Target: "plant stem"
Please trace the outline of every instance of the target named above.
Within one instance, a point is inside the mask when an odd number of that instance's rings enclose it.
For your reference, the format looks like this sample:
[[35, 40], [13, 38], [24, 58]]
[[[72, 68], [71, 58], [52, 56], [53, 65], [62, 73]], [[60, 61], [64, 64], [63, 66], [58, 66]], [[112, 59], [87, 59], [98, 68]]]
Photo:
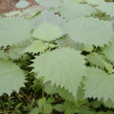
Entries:
[[[44, 98], [44, 85], [42, 85], [42, 98]], [[44, 105], [43, 107], [42, 105], [42, 114], [43, 114]]]

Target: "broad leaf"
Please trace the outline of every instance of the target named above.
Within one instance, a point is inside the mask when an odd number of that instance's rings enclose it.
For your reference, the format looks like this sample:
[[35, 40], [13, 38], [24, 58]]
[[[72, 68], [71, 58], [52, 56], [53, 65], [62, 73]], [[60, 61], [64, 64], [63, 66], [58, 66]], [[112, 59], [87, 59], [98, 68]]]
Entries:
[[80, 82], [81, 82], [83, 77], [85, 73], [86, 68], [84, 64], [85, 64], [84, 56], [80, 55], [80, 51], [75, 51], [74, 49], [66, 48], [60, 48], [60, 49], [53, 50], [55, 51], [45, 53], [39, 56], [36, 56], [36, 59], [33, 60], [34, 63], [30, 66], [34, 67], [33, 72], [39, 72], [38, 78], [39, 77], [44, 76], [44, 82], [51, 81], [52, 85], [56, 84], [56, 86], [66, 87], [65, 88], [65, 89], [72, 93], [75, 98], [76, 98], [77, 91], [79, 86], [80, 86]]
[[58, 111], [61, 112], [65, 110], [65, 106], [62, 104], [58, 104], [53, 107], [53, 108]]
[[22, 53], [25, 52], [29, 52], [29, 53], [33, 52], [34, 53], [42, 52], [47, 48], [49, 47], [47, 47], [42, 43], [44, 42], [39, 41], [35, 41], [30, 45], [26, 48], [26, 49], [22, 51]]
[[72, 20], [76, 19], [77, 18], [85, 17], [86, 15], [90, 15], [96, 12], [96, 10], [90, 6], [89, 6], [86, 4], [71, 3], [64, 3], [61, 7], [60, 12], [61, 16], [65, 17], [65, 19], [69, 21]]
[[114, 15], [114, 3], [110, 2], [102, 4], [101, 4], [98, 6], [96, 8], [101, 11], [107, 13], [105, 14], [109, 14], [112, 18]]
[[114, 77], [111, 75], [109, 75], [100, 69], [96, 68], [88, 68], [88, 70], [86, 71], [88, 75], [85, 79], [84, 84], [85, 84], [85, 88], [84, 88], [85, 90], [85, 94], [84, 98], [88, 98], [89, 96], [89, 98], [93, 97], [94, 98], [98, 98], [98, 100], [102, 99], [103, 98], [105, 102], [110, 98], [113, 103], [114, 99], [114, 90], [113, 92], [114, 88]]
[[39, 27], [38, 26], [42, 24], [40, 23], [43, 23], [45, 21], [55, 25], [56, 26], [57, 26], [61, 27], [62, 31], [62, 35], [66, 34], [65, 33], [65, 31], [63, 31], [64, 25], [66, 24], [66, 20], [63, 19], [63, 17], [59, 17], [59, 16], [54, 14], [54, 13], [46, 11], [44, 12], [40, 15], [34, 18], [34, 20], [33, 18], [31, 22], [33, 26], [33, 28]]
[[50, 7], [57, 7], [61, 5], [62, 1], [63, 0], [36, 0], [34, 1], [43, 6]]
[[60, 37], [62, 35], [62, 31], [60, 27], [54, 25], [49, 23], [49, 22], [44, 21], [44, 22], [33, 31], [33, 36], [39, 39], [44, 41], [48, 41], [55, 40], [55, 39]]
[[7, 60], [0, 59], [0, 95], [4, 94], [2, 93], [8, 93], [6, 94], [10, 95], [14, 89], [16, 92], [19, 92], [20, 87], [24, 87], [24, 83], [25, 81], [26, 83], [24, 74], [20, 68], [18, 66], [11, 61]]
[[106, 67], [105, 66], [104, 63], [106, 59], [105, 56], [101, 55], [100, 55], [97, 53], [92, 53], [86, 56], [88, 61], [90, 61], [90, 63], [91, 63], [102, 68]]
[[30, 37], [31, 26], [29, 20], [21, 18], [15, 17], [7, 17], [9, 18], [4, 18], [0, 20], [0, 40], [1, 38], [0, 46], [4, 46], [16, 44], [21, 43], [21, 42], [26, 40], [26, 39]]
[[113, 31], [112, 24], [109, 22], [104, 21], [90, 17], [88, 18], [82, 17], [84, 18], [79, 18], [78, 20], [78, 18], [67, 23], [65, 27], [65, 29], [69, 35], [71, 39], [75, 41], [76, 42], [82, 43], [86, 45], [87, 44], [91, 45], [94, 44], [96, 46], [103, 46], [104, 44], [108, 44], [109, 41], [111, 41], [111, 37], [112, 39], [114, 33]]
[[0, 50], [0, 58], [4, 59], [4, 60], [9, 58], [8, 55], [9, 54], [7, 54], [2, 50]]
[[24, 8], [28, 6], [29, 6], [29, 2], [21, 0], [16, 4], [17, 9], [18, 8]]
[[107, 58], [109, 60], [114, 63], [114, 41], [109, 44], [111, 45], [105, 45], [103, 51], [103, 52]]
[[73, 41], [72, 40], [68, 35], [66, 35], [61, 38], [57, 40], [56, 39], [56, 43], [61, 47], [63, 47], [67, 46], [76, 50], [81, 50], [85, 47], [83, 46], [85, 45], [77, 43]]
[[24, 50], [26, 47], [27, 46], [31, 43], [27, 41], [27, 40], [23, 42], [20, 44], [19, 42], [16, 46], [14, 43], [10, 49], [9, 54], [9, 55], [11, 58], [12, 59], [16, 59], [20, 58], [23, 54], [22, 52], [20, 55], [20, 52]]
[[106, 2], [103, 0], [86, 0], [86, 2], [90, 4], [97, 5], [104, 3]]
[[114, 108], [114, 102], [113, 102], [109, 99], [105, 102], [103, 99], [102, 101], [105, 106], [109, 108]]

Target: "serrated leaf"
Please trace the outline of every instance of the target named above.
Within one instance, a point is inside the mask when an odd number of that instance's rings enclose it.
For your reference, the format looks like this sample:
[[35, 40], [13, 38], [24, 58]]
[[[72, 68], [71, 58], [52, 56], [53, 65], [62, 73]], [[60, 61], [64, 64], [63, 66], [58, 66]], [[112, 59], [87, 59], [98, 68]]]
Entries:
[[57, 26], [61, 27], [62, 31], [62, 35], [66, 34], [65, 33], [65, 31], [63, 31], [63, 28], [66, 22], [66, 20], [62, 19], [64, 18], [57, 15], [54, 14], [54, 13], [46, 11], [45, 11], [40, 15], [38, 16], [33, 19], [32, 18], [31, 24], [32, 22], [33, 28], [39, 27], [38, 26], [42, 24], [40, 23], [43, 23], [45, 21], [55, 25], [56, 26]]
[[90, 4], [97, 5], [104, 3], [106, 2], [103, 0], [86, 0], [86, 2]]
[[33, 60], [34, 63], [30, 66], [34, 67], [33, 71], [31, 72], [39, 72], [38, 78], [39, 77], [44, 76], [44, 82], [51, 81], [52, 85], [56, 84], [56, 86], [57, 86], [61, 85], [59, 86], [63, 87], [71, 93], [72, 93], [75, 98], [76, 98], [75, 96], [77, 93], [78, 88], [80, 85], [81, 79], [82, 81], [83, 76], [85, 73], [86, 68], [84, 64], [85, 64], [84, 56], [80, 55], [80, 51], [76, 51], [72, 49], [68, 48], [59, 48], [61, 49], [57, 49], [51, 52], [48, 52], [43, 54], [38, 57], [38, 56], [35, 57], [37, 58]]
[[27, 52], [31, 53], [31, 52], [35, 53], [42, 52], [47, 48], [49, 47], [47, 47], [42, 43], [44, 42], [38, 41], [37, 40], [35, 41], [24, 50], [20, 53]]
[[82, 17], [84, 18], [79, 18], [78, 20], [78, 18], [67, 23], [65, 27], [65, 29], [69, 35], [71, 39], [75, 41], [76, 42], [82, 43], [86, 45], [87, 44], [89, 44], [91, 46], [92, 44], [96, 46], [103, 46], [105, 44], [109, 44], [107, 43], [112, 40], [110, 39], [112, 38], [114, 33], [113, 31], [112, 24], [109, 22], [104, 21], [94, 18], [90, 17], [88, 18]]
[[21, 0], [16, 4], [17, 9], [18, 8], [24, 8], [28, 6], [29, 6], [29, 2]]
[[10, 95], [14, 89], [16, 92], [19, 92], [20, 87], [24, 87], [24, 83], [25, 81], [26, 83], [24, 74], [20, 68], [18, 66], [11, 61], [7, 60], [0, 59], [0, 95], [4, 94], [2, 93], [8, 93], [6, 94]]
[[104, 55], [98, 55], [100, 54], [93, 52], [95, 53], [92, 53], [86, 56], [88, 61], [90, 61], [90, 63], [91, 63], [102, 68], [102, 70], [105, 66], [104, 63], [106, 59]]
[[34, 1], [43, 6], [50, 7], [57, 7], [61, 5], [62, 1], [63, 0], [36, 0]]
[[109, 60], [114, 63], [114, 40], [112, 43], [111, 41], [109, 45], [105, 45], [103, 49], [103, 52], [107, 58]]
[[102, 101], [105, 106], [109, 108], [114, 108], [114, 102], [113, 102], [109, 99], [105, 102], [103, 99]]
[[[76, 42], [72, 41], [72, 39], [68, 35], [63, 36], [62, 38], [60, 38], [60, 39], [56, 40], [56, 42], [60, 47], [64, 47], [68, 45], [68, 47], [75, 49], [75, 50], [82, 50], [84, 48], [84, 45], [83, 44], [79, 44], [78, 42], [76, 43]], [[70, 43], [70, 44], [69, 43]], [[68, 44], [69, 44], [69, 45]]]
[[105, 13], [108, 14], [112, 17], [114, 16], [114, 3], [112, 2], [105, 2], [107, 3], [100, 4], [100, 5], [96, 7], [97, 9], [103, 12], [107, 12]]
[[56, 111], [57, 111], [61, 112], [65, 110], [65, 106], [62, 104], [58, 104], [53, 107]]
[[[58, 93], [62, 98], [71, 102], [75, 102], [75, 99], [73, 95], [72, 94], [71, 92], [70, 94], [68, 90], [65, 90], [65, 88], [61, 88], [60, 86], [56, 87], [54, 84], [52, 87], [50, 82], [48, 82], [44, 84], [46, 85], [44, 87], [46, 88], [44, 89], [47, 94], [53, 94]], [[82, 95], [82, 94], [81, 93], [81, 95]], [[77, 99], [76, 98], [76, 100], [77, 100]]]
[[26, 39], [30, 37], [31, 26], [29, 20], [21, 18], [15, 17], [10, 17], [6, 18], [0, 19], [0, 40], [1, 38], [0, 46], [5, 46], [10, 45], [12, 46], [14, 44], [21, 43], [21, 42], [26, 40]]
[[30, 43], [27, 41], [25, 41], [23, 42], [20, 44], [19, 42], [16, 46], [14, 43], [10, 49], [9, 54], [9, 55], [11, 58], [12, 59], [16, 59], [20, 58], [23, 54], [22, 52], [20, 55], [20, 52], [26, 48], [26, 45], [27, 47]]
[[97, 11], [95, 9], [90, 6], [86, 5], [88, 4], [83, 4], [73, 3], [69, 2], [71, 3], [65, 3], [61, 6], [60, 11], [61, 16], [65, 17], [65, 19], [69, 21], [72, 20], [76, 19], [77, 18], [85, 17], [86, 15], [90, 15], [95, 13]]
[[114, 99], [114, 90], [113, 92], [114, 88], [114, 77], [111, 75], [109, 75], [100, 69], [96, 68], [87, 68], [89, 69], [85, 72], [89, 75], [85, 78], [84, 84], [85, 84], [84, 90], [85, 88], [85, 94], [84, 98], [88, 98], [89, 96], [89, 98], [93, 97], [94, 98], [98, 98], [98, 100], [99, 100], [103, 98], [104, 98], [105, 103], [109, 98], [110, 98], [113, 103]]
[[54, 25], [49, 23], [49, 22], [44, 21], [44, 22], [33, 31], [33, 36], [45, 41], [49, 41], [54, 40], [57, 38], [58, 38], [62, 35], [62, 31], [60, 27]]

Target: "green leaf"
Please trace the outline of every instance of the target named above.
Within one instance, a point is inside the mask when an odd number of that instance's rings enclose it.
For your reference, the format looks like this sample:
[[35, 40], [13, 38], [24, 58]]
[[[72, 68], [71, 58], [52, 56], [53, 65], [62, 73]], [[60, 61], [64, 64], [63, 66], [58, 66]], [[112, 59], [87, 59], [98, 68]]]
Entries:
[[91, 52], [94, 48], [94, 46], [89, 46], [87, 43], [87, 46], [86, 44], [82, 50], [87, 52]]
[[11, 11], [13, 12], [5, 13], [3, 14], [6, 16], [14, 16], [21, 13], [21, 11]]
[[42, 52], [47, 48], [49, 47], [47, 47], [42, 43], [44, 42], [38, 41], [37, 40], [35, 41], [24, 50], [20, 53], [27, 52], [31, 53], [31, 52], [35, 53]]
[[55, 111], [63, 112], [65, 110], [65, 106], [62, 104], [58, 104], [53, 107], [53, 109], [57, 110]]
[[114, 102], [113, 102], [109, 99], [105, 102], [103, 99], [102, 101], [105, 106], [109, 108], [114, 108]]
[[0, 50], [0, 58], [5, 59], [3, 60], [8, 59], [9, 59], [8, 54], [4, 53], [4, 51], [2, 50]]
[[96, 7], [97, 9], [103, 12], [107, 12], [105, 13], [108, 14], [112, 17], [114, 16], [114, 3], [112, 2], [105, 2], [107, 3], [100, 4], [100, 5]]
[[29, 2], [21, 0], [16, 4], [17, 9], [18, 8], [24, 8], [28, 6], [29, 6]]
[[106, 60], [106, 59], [104, 55], [98, 55], [100, 54], [93, 52], [95, 53], [92, 53], [86, 56], [88, 61], [90, 61], [90, 63], [91, 63], [102, 68], [102, 69], [106, 66], [104, 64]]
[[39, 108], [42, 108], [42, 105], [43, 107], [46, 102], [46, 99], [44, 98], [40, 98], [42, 99], [39, 99], [37, 103], [38, 103]]
[[[48, 94], [52, 94], [59, 93], [59, 94], [62, 98], [71, 102], [75, 102], [75, 99], [73, 95], [72, 94], [71, 92], [70, 94], [68, 90], [65, 90], [65, 88], [61, 88], [60, 86], [56, 87], [54, 84], [52, 87], [50, 82], [46, 82], [44, 88], [45, 86], [45, 92]], [[81, 93], [81, 95], [82, 95], [82, 94]], [[77, 99], [76, 98], [76, 100], [77, 100]]]
[[36, 56], [36, 59], [33, 60], [34, 63], [31, 65], [29, 65], [35, 68], [31, 71], [34, 72], [39, 72], [38, 78], [39, 77], [44, 76], [44, 82], [51, 81], [52, 85], [56, 84], [56, 86], [57, 86], [61, 85], [59, 86], [63, 87], [71, 93], [72, 93], [75, 98], [76, 98], [77, 91], [79, 86], [80, 86], [80, 82], [81, 82], [86, 69], [85, 64], [84, 56], [80, 55], [80, 51], [75, 51], [74, 49], [66, 48], [61, 48], [59, 49], [53, 50], [55, 51], [45, 53], [39, 56]]
[[86, 71], [88, 75], [85, 79], [84, 83], [85, 85], [84, 90], [85, 88], [85, 94], [84, 98], [88, 98], [89, 96], [89, 98], [93, 97], [94, 98], [98, 98], [98, 100], [102, 99], [103, 97], [105, 102], [110, 98], [113, 103], [114, 99], [114, 90], [113, 92], [114, 88], [114, 77], [111, 75], [109, 75], [100, 69], [96, 68], [88, 68], [88, 70]]
[[[75, 50], [82, 50], [84, 46], [83, 44], [80, 44], [73, 41], [72, 40], [68, 35], [63, 36], [63, 37], [57, 40], [56, 41], [57, 44], [58, 44], [60, 47], [64, 47], [68, 45], [68, 47], [75, 49]], [[68, 44], [69, 44], [69, 45]]]
[[89, 44], [91, 46], [93, 43], [96, 46], [103, 46], [104, 44], [108, 44], [109, 41], [113, 41], [110, 39], [112, 38], [114, 33], [112, 28], [112, 24], [111, 23], [107, 21], [103, 21], [95, 18], [90, 17], [88, 18], [82, 17], [84, 18], [79, 18], [78, 20], [78, 18], [67, 23], [65, 27], [65, 29], [69, 35], [71, 39], [75, 41], [76, 42], [82, 43], [86, 45], [87, 44]]
[[105, 45], [103, 49], [103, 52], [107, 58], [109, 60], [114, 63], [114, 40], [112, 43], [111, 41], [109, 45]]
[[67, 108], [66, 110], [65, 108], [65, 114], [71, 114], [72, 113], [72, 109], [71, 108]]
[[106, 2], [103, 0], [86, 0], [86, 2], [90, 4], [97, 5], [104, 3]]
[[33, 108], [31, 112], [28, 114], [39, 114], [39, 108]]
[[45, 21], [51, 23], [49, 24], [54, 24], [55, 26], [59, 26], [62, 30], [62, 35], [66, 34], [65, 33], [65, 31], [63, 30], [65, 23], [66, 25], [66, 20], [62, 19], [64, 18], [57, 15], [54, 14], [54, 13], [47, 11], [42, 12], [44, 13], [40, 13], [42, 14], [38, 16], [33, 19], [32, 20], [31, 22], [33, 26], [33, 28], [35, 28], [39, 26]]
[[26, 47], [27, 46], [31, 43], [27, 41], [27, 40], [23, 42], [20, 44], [19, 42], [16, 46], [14, 43], [10, 49], [9, 54], [9, 55], [11, 58], [12, 59], [16, 59], [20, 58], [23, 54], [22, 52], [20, 55], [20, 52], [24, 50]]
[[45, 104], [44, 107], [44, 113], [49, 114], [52, 112], [53, 108], [51, 104]]
[[44, 22], [33, 31], [33, 36], [45, 41], [49, 41], [54, 40], [57, 38], [58, 38], [62, 35], [62, 31], [60, 27], [54, 25], [49, 23], [49, 22], [44, 21]]
[[86, 5], [88, 4], [83, 4], [73, 3], [69, 2], [71, 3], [65, 3], [61, 6], [60, 11], [61, 16], [65, 17], [65, 19], [69, 21], [72, 20], [76, 19], [77, 18], [85, 17], [86, 15], [90, 15], [96, 12], [96, 10], [90, 6]]
[[55, 98], [54, 97], [50, 97], [48, 98], [46, 103], [50, 103], [55, 101]]
[[34, 1], [43, 6], [50, 7], [57, 7], [61, 5], [62, 1], [63, 0], [36, 0]]
[[20, 68], [18, 66], [11, 61], [7, 60], [0, 59], [0, 95], [4, 94], [2, 93], [8, 93], [6, 94], [10, 95], [14, 89], [17, 93], [19, 91], [20, 87], [24, 87], [24, 83], [25, 81], [26, 83], [24, 74]]
[[11, 45], [21, 43], [21, 42], [26, 40], [26, 39], [30, 37], [31, 26], [29, 20], [21, 18], [15, 17], [7, 17], [9, 18], [4, 18], [0, 20], [0, 40], [1, 38], [0, 46], [4, 46]]

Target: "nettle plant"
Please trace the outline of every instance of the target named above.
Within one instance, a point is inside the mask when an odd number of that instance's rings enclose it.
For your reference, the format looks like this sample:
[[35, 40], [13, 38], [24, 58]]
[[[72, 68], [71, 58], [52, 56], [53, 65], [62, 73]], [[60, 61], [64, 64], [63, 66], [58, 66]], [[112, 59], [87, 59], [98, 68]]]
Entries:
[[[18, 17], [9, 17], [0, 19], [0, 44], [1, 48], [0, 53], [0, 96], [4, 93], [10, 95], [14, 89], [17, 93], [19, 91], [20, 87], [24, 87], [24, 83], [26, 82], [26, 73], [19, 66], [14, 63], [14, 61], [22, 58], [30, 53], [36, 58], [30, 61], [34, 62], [28, 67], [33, 67], [31, 72], [35, 74], [36, 78], [42, 81], [42, 98], [38, 100], [38, 108], [33, 108], [31, 114], [43, 113], [50, 114], [53, 109], [57, 110], [66, 114], [82, 113], [87, 114], [91, 113], [95, 113], [95, 110], [91, 109], [87, 104], [91, 105], [95, 107], [99, 107], [103, 103], [107, 107], [114, 108], [114, 71], [113, 67], [114, 61], [114, 33], [113, 29], [114, 11], [114, 3], [110, 2], [111, 3], [106, 2], [103, 0], [64, 0], [36, 0], [37, 3], [41, 5], [46, 6], [48, 10], [41, 13], [40, 14], [29, 19], [17, 16]], [[57, 93], [64, 99], [64, 102], [55, 106], [53, 106], [47, 102], [45, 97], [44, 92], [50, 95]], [[54, 101], [52, 96], [49, 100], [50, 102]], [[89, 101], [88, 98], [93, 98], [92, 102]], [[105, 114], [112, 114], [111, 110]], [[9, 46], [9, 51], [4, 51], [8, 48]], [[100, 112], [104, 114], [106, 112]]]

